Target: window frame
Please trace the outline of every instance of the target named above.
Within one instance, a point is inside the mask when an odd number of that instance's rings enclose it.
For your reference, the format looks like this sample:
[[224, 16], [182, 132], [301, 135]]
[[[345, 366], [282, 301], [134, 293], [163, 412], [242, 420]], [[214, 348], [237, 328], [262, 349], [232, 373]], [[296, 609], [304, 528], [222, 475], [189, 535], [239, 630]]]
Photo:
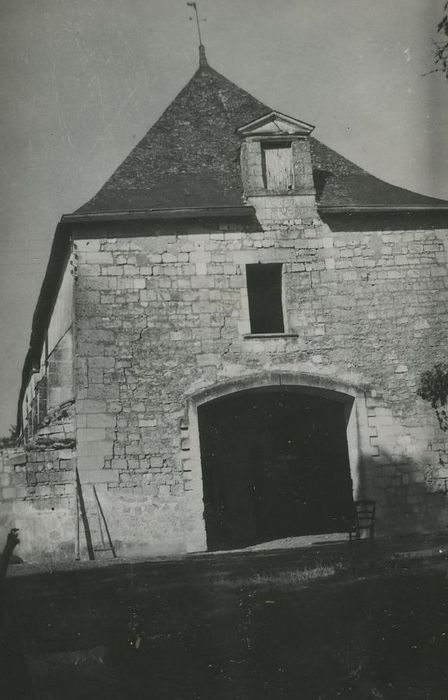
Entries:
[[[294, 190], [294, 179], [293, 152], [292, 139], [272, 139], [266, 138], [260, 140], [261, 160], [261, 165], [262, 179], [264, 188], [267, 192], [278, 193], [288, 193]], [[266, 151], [273, 150], [279, 150], [284, 148], [289, 150], [290, 180], [286, 188], [280, 188], [272, 187], [272, 183], [268, 182], [266, 162]]]
[[[284, 304], [284, 263], [272, 262], [261, 263], [246, 263], [246, 286], [248, 305], [250, 332], [249, 336], [282, 336], [287, 334]], [[274, 288], [276, 296], [271, 309], [267, 316], [263, 316], [262, 309], [270, 306], [266, 304], [270, 291], [262, 288], [263, 282], [262, 277], [264, 272], [271, 277], [271, 284]], [[274, 280], [277, 273], [278, 279]], [[269, 283], [269, 276], [266, 281]]]

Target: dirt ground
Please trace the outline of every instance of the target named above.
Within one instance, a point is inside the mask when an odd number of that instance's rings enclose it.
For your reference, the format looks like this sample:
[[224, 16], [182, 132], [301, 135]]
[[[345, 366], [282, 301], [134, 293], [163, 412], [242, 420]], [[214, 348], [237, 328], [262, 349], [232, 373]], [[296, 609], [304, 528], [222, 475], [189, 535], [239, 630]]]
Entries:
[[314, 700], [385, 698], [392, 700], [446, 700], [448, 696], [448, 547], [442, 542], [401, 542], [401, 547], [385, 543], [372, 551], [366, 542], [349, 551], [348, 545], [276, 550], [185, 558], [174, 561], [119, 563], [97, 567], [79, 567], [69, 571], [12, 576], [8, 582], [8, 610], [7, 641], [11, 653], [2, 677], [9, 689], [1, 697], [47, 700], [121, 700], [125, 698], [166, 700], [274, 700], [284, 698]]

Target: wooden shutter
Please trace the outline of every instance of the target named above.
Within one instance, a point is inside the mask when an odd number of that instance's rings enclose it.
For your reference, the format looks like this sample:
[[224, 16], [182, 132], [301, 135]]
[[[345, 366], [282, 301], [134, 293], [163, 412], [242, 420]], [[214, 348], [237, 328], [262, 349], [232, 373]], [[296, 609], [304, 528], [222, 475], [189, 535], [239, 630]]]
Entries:
[[266, 189], [276, 191], [286, 191], [291, 189], [293, 182], [292, 171], [291, 148], [291, 144], [287, 142], [279, 142], [275, 143], [262, 143], [263, 171], [264, 182]]

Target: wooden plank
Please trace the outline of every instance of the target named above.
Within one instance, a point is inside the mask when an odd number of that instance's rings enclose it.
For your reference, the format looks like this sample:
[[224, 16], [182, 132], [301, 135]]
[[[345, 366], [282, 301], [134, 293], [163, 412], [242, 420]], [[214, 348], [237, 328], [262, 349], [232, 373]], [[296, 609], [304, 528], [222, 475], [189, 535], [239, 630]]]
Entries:
[[291, 148], [291, 144], [280, 144], [263, 144], [265, 186], [268, 190], [279, 191], [286, 191], [291, 188], [292, 182], [292, 169]]

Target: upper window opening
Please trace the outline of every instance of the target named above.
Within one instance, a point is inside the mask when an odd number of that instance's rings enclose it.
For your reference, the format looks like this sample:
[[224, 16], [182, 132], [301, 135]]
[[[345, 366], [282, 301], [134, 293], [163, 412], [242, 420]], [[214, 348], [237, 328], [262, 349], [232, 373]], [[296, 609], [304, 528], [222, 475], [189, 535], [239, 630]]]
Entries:
[[255, 334], [272, 333], [284, 333], [284, 327], [282, 303], [282, 264], [275, 263], [271, 264], [248, 264], [246, 268], [251, 333]]
[[264, 185], [266, 189], [276, 191], [286, 191], [292, 189], [293, 185], [293, 174], [292, 167], [291, 146], [291, 142], [264, 142], [262, 145], [262, 165]]

